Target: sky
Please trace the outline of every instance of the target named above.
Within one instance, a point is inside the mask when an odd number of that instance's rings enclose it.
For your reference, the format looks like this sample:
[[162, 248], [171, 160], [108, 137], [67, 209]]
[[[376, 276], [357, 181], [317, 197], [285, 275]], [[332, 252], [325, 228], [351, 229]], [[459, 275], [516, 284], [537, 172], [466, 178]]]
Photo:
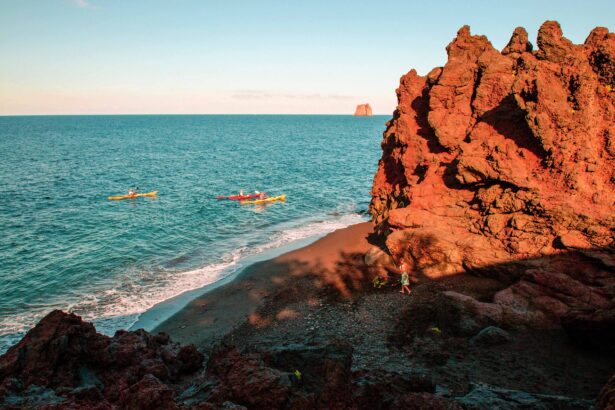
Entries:
[[85, 114], [351, 114], [358, 103], [370, 103], [376, 114], [391, 114], [396, 105], [395, 91], [400, 77], [414, 67], [421, 75], [446, 62], [445, 48], [462, 25], [469, 24], [473, 34], [485, 34], [499, 50], [506, 45], [515, 26], [525, 26], [534, 45], [538, 28], [546, 20], [559, 20], [566, 37], [581, 44], [594, 26], [605, 26], [615, 32], [615, 1], [546, 0], [484, 1], [475, 0], [459, 1], [363, 1], [183, 0], [0, 0], [0, 115]]

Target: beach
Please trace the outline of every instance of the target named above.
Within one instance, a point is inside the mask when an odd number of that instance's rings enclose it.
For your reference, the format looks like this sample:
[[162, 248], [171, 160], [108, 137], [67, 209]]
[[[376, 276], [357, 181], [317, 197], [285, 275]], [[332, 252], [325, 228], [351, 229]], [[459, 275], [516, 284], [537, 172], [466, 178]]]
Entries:
[[[183, 309], [153, 330], [171, 334], [175, 340], [185, 343], [193, 343], [198, 346], [211, 346], [234, 328], [246, 321], [257, 327], [262, 327], [274, 320], [292, 319], [296, 313], [289, 309], [277, 312], [274, 317], [265, 317], [256, 312], [271, 300], [285, 300], [300, 299], [319, 290], [330, 288], [338, 291], [340, 297], [350, 298], [354, 289], [364, 286], [366, 278], [363, 271], [359, 270], [364, 255], [371, 246], [367, 239], [372, 229], [370, 221], [337, 230], [307, 246], [287, 253], [268, 261], [258, 262], [248, 267], [231, 282], [204, 294], [193, 300]], [[337, 269], [354, 265], [357, 269], [340, 277]]]
[[[397, 272], [394, 266], [368, 266], [365, 262], [367, 253], [380, 245], [372, 234], [373, 223], [365, 222], [337, 230], [307, 246], [249, 266], [231, 281], [192, 300], [187, 306], [154, 329], [151, 333], [164, 332], [182, 344], [193, 344], [206, 355], [215, 355], [220, 346], [230, 346], [241, 351], [271, 351], [286, 346], [322, 346], [337, 340], [352, 346], [352, 371], [370, 374], [416, 372], [431, 381], [439, 393], [446, 396], [460, 396], [468, 393], [472, 382], [535, 393], [543, 393], [593, 399], [615, 364], [613, 358], [578, 349], [568, 343], [562, 331], [509, 330], [510, 340], [486, 348], [458, 330], [460, 318], [451, 312], [449, 302], [442, 298], [444, 292], [455, 292], [480, 300], [489, 300], [506, 285], [494, 279], [466, 274], [455, 275], [435, 281], [420, 276], [412, 286], [411, 296], [401, 294]], [[372, 280], [379, 271], [388, 273], [389, 281], [382, 288], [374, 287]], [[573, 373], [568, 371], [570, 367], [584, 370]]]
[[[354, 118], [350, 116], [245, 116], [211, 115], [179, 116], [132, 116], [0, 117], [0, 184], [2, 189], [0, 230], [5, 234], [0, 238], [0, 352], [4, 352], [52, 309], [69, 310], [92, 322], [103, 334], [112, 335], [118, 330], [131, 328], [145, 311], [178, 295], [218, 283], [242, 268], [246, 260], [309, 237], [316, 237], [362, 220], [367, 212], [371, 179], [376, 167], [379, 140], [386, 117]], [[259, 190], [273, 196], [286, 194], [286, 201], [262, 205], [240, 205], [238, 201], [220, 200], [216, 196], [236, 194], [242, 189], [247, 192]], [[107, 197], [125, 193], [128, 187], [139, 187], [141, 192], [158, 191], [157, 197], [110, 201]], [[306, 157], [319, 162], [319, 167], [312, 167]], [[43, 153], [38, 146], [50, 147]], [[129, 150], [130, 156], [117, 154]]]
[[615, 33], [612, 29], [615, 1], [562, 6], [556, 1], [503, 3], [493, 8], [479, 1], [420, 4], [396, 1], [382, 5], [333, 2], [181, 2], [65, 0], [5, 2], [0, 7], [0, 47], [3, 57], [0, 94], [0, 409], [249, 410], [253, 409], [408, 410], [615, 410]]

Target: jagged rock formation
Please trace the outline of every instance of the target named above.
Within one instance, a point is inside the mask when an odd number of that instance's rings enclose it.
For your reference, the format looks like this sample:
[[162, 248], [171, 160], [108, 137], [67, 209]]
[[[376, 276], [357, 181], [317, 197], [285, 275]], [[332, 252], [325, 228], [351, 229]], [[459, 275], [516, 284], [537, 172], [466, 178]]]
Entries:
[[[469, 27], [462, 27], [447, 48], [448, 62], [422, 77], [413, 70], [402, 77], [397, 91], [398, 107], [387, 126], [382, 143], [383, 154], [374, 181], [370, 209], [379, 233], [385, 237], [387, 250], [396, 262], [406, 261], [415, 274], [435, 279], [462, 272], [493, 277], [506, 285], [488, 302], [450, 291], [438, 295], [439, 318], [449, 318], [447, 326], [456, 333], [470, 335], [487, 326], [497, 325], [504, 328], [563, 327], [572, 341], [592, 349], [615, 350], [615, 34], [602, 27], [595, 28], [580, 46], [563, 37], [559, 23], [549, 20], [540, 27], [535, 51], [524, 28], [516, 28], [508, 45], [499, 53], [484, 36], [471, 35]], [[613, 406], [613, 377], [598, 399], [598, 409]]]
[[176, 392], [169, 385], [198, 370], [203, 362], [203, 356], [191, 345], [182, 347], [163, 333], [153, 336], [142, 330], [133, 332], [119, 331], [111, 338], [97, 333], [93, 325], [82, 321], [80, 317], [59, 311], [53, 311], [28, 332], [23, 339], [0, 358], [0, 408], [32, 408], [42, 406], [49, 408], [94, 408], [105, 409], [120, 405], [124, 408], [174, 408]]
[[[53, 409], [192, 409], [196, 410], [237, 409], [317, 409], [435, 409], [450, 410], [518, 407], [572, 409], [591, 407], [592, 401], [555, 395], [534, 394], [479, 384], [470, 386], [467, 393], [457, 397], [444, 397], [436, 392], [436, 385], [431, 374], [424, 369], [414, 368], [398, 371], [371, 369], [352, 370], [353, 347], [347, 342], [333, 340], [313, 341], [308, 343], [239, 348], [222, 344], [212, 350], [206, 366], [202, 366], [203, 357], [192, 345], [181, 347], [163, 334], [153, 336], [142, 330], [134, 332], [120, 331], [112, 338], [98, 334], [92, 325], [71, 314], [55, 311], [46, 317], [0, 359], [0, 407], [8, 409], [36, 408]], [[606, 405], [612, 402], [612, 385], [604, 387], [599, 403]]]
[[352, 348], [348, 343], [334, 341], [304, 345], [273, 346], [263, 350], [239, 350], [232, 346], [220, 345], [210, 355], [206, 368], [202, 367], [203, 357], [192, 345], [181, 347], [164, 334], [152, 335], [142, 330], [132, 332], [120, 331], [112, 338], [98, 334], [90, 323], [83, 322], [78, 316], [55, 310], [47, 316], [16, 345], [0, 358], [0, 407], [8, 409], [36, 408], [55, 409], [105, 409], [120, 408], [137, 409], [320, 408], [343, 409], [430, 408], [461, 409], [453, 400], [435, 396], [435, 384], [425, 372], [394, 373], [379, 371], [351, 371]]
[[355, 111], [354, 116], [372, 116], [372, 109], [370, 105], [368, 104], [361, 104], [357, 106]]
[[[397, 90], [398, 106], [384, 133], [383, 152], [372, 190], [371, 212], [392, 256], [411, 265], [415, 272], [433, 278], [469, 271], [506, 280], [511, 286], [495, 295], [495, 304], [461, 300], [458, 295], [448, 295], [453, 304], [473, 304], [473, 309], [489, 313], [501, 321], [510, 318], [539, 326], [558, 325], [561, 317], [597, 312], [613, 321], [615, 306], [615, 260], [613, 248], [615, 226], [615, 35], [604, 28], [594, 28], [583, 45], [576, 45], [564, 38], [558, 22], [547, 21], [540, 28], [535, 52], [523, 28], [517, 28], [503, 52], [494, 49], [486, 37], [473, 35], [465, 25], [447, 47], [448, 62], [422, 77], [413, 70], [403, 76]], [[591, 326], [592, 320], [583, 320], [584, 326]]]

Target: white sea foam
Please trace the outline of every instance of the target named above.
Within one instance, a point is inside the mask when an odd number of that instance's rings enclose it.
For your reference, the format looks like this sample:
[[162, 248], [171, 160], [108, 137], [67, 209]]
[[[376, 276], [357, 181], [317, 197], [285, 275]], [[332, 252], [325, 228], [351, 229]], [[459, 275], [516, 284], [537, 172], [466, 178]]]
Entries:
[[288, 224], [275, 229], [259, 244], [239, 247], [223, 255], [218, 261], [199, 268], [186, 271], [167, 269], [128, 272], [116, 282], [115, 286], [89, 294], [80, 296], [76, 302], [68, 305], [58, 302], [34, 308], [23, 314], [11, 317], [7, 316], [0, 318], [0, 354], [22, 337], [25, 331], [33, 325], [52, 309], [64, 309], [80, 315], [86, 320], [93, 321], [100, 332], [111, 335], [117, 330], [128, 328], [138, 320], [139, 315], [159, 303], [191, 290], [197, 289], [218, 281], [234, 272], [242, 266], [241, 261], [248, 257], [303, 239], [325, 235], [336, 230], [364, 221], [364, 217], [357, 214], [346, 214], [333, 219], [312, 221], [299, 225]]

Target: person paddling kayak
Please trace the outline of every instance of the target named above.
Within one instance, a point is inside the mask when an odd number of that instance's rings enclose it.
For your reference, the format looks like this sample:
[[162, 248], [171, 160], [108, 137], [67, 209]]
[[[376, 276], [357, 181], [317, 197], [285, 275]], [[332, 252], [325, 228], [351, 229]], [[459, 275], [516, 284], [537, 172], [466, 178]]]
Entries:
[[136, 196], [138, 192], [139, 188], [138, 187], [136, 188], [129, 188], [128, 191], [128, 195], [132, 197]]

